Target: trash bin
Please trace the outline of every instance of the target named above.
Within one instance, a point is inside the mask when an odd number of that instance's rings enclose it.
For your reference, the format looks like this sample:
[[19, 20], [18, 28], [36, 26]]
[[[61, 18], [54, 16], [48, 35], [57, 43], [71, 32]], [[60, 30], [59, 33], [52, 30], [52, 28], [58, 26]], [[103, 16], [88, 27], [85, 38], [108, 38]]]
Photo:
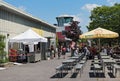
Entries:
[[50, 58], [50, 51], [49, 51], [45, 54], [47, 54], [46, 57], [48, 61]]

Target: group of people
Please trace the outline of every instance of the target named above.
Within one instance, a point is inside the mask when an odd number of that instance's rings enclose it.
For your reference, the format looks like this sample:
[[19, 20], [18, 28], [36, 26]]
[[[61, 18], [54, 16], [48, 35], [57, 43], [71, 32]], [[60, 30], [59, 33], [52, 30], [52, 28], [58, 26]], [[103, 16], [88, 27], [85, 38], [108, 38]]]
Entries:
[[86, 59], [94, 59], [94, 56], [97, 56], [95, 55], [99, 56], [99, 52], [103, 52], [109, 55], [113, 55], [114, 53], [118, 53], [119, 52], [120, 54], [120, 51], [118, 51], [118, 48], [114, 48], [106, 46], [106, 45], [99, 47], [97, 45], [89, 46], [85, 45], [82, 47], [74, 47], [74, 49], [73, 49], [69, 47], [63, 46], [65, 45], [61, 46], [63, 45], [56, 47], [58, 48], [54, 48], [54, 47], [52, 44], [51, 47], [49, 49], [49, 54], [50, 52], [49, 56], [51, 59], [55, 58], [57, 56], [59, 60], [62, 56], [63, 59], [65, 59], [66, 55], [66, 52], [71, 50], [71, 54], [72, 52], [74, 57], [75, 56], [79, 55], [79, 53], [84, 53], [86, 55]]
[[115, 55], [113, 54], [120, 54], [120, 47], [119, 46], [113, 47], [115, 46], [109, 47], [111, 46], [104, 45], [100, 47], [96, 46], [98, 45], [89, 46], [85, 45], [83, 48], [84, 54], [85, 54], [87, 59], [92, 59], [93, 57], [93, 60], [95, 55], [99, 56], [99, 52], [102, 52], [108, 55], [113, 56]]
[[58, 48], [54, 48], [54, 46], [52, 44], [51, 46], [48, 50], [48, 54], [49, 52], [48, 57], [49, 55], [50, 59], [56, 58], [54, 57], [58, 57], [59, 60], [62, 56], [63, 59], [65, 59], [67, 50], [69, 49], [65, 47], [67, 46], [58, 46]]
[[90, 47], [90, 46], [85, 45], [83, 48], [83, 51], [86, 56], [87, 59], [94, 59], [94, 56], [98, 54], [99, 50], [97, 46], [95, 46], [95, 45]]

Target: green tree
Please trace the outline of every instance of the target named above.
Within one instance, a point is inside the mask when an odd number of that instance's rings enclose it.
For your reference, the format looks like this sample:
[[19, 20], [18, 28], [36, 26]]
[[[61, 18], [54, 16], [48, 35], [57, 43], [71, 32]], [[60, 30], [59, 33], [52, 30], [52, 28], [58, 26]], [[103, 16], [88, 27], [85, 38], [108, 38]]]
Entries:
[[[72, 21], [69, 27], [69, 30], [66, 30], [65, 33], [66, 37], [72, 39], [72, 42], [76, 42], [75, 43], [74, 47], [76, 47], [77, 43], [79, 40], [79, 35], [83, 34], [82, 33], [81, 29], [80, 31], [80, 26], [78, 26], [79, 22], [77, 21]], [[72, 47], [71, 52], [71, 56], [74, 56], [74, 51], [75, 51]]]
[[[113, 6], [103, 6], [94, 8], [91, 12], [91, 14], [90, 18], [91, 22], [90, 23], [88, 27], [87, 25], [88, 30], [92, 30], [96, 28], [101, 27], [112, 31], [116, 32], [120, 34], [119, 30], [120, 32], [120, 4], [116, 4]], [[107, 38], [107, 43], [108, 41], [109, 40], [110, 43], [111, 41], [111, 39], [108, 39]], [[105, 39], [104, 41], [106, 41]]]

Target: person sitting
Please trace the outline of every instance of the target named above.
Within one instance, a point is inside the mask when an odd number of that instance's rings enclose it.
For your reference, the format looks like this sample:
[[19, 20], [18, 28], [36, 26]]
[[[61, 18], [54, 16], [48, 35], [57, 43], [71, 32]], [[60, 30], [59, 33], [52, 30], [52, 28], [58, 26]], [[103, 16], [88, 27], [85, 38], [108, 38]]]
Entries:
[[76, 48], [75, 47], [74, 56], [78, 56], [78, 49]]

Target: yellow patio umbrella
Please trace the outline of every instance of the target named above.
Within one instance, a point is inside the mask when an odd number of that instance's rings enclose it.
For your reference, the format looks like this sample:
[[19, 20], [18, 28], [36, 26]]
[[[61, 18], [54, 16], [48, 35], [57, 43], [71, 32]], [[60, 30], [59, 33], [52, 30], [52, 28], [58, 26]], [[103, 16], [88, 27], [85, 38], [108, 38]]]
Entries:
[[[85, 33], [79, 36], [81, 39], [90, 39], [99, 38], [99, 47], [100, 45], [100, 38], [114, 38], [119, 37], [119, 34], [115, 32], [102, 28], [99, 27], [95, 29]], [[99, 48], [100, 50], [100, 47]]]
[[115, 32], [102, 28], [98, 27], [100, 28], [97, 28], [88, 32], [84, 33], [85, 34], [80, 35], [80, 38], [87, 39], [100, 38], [115, 38], [119, 36], [119, 34]]

